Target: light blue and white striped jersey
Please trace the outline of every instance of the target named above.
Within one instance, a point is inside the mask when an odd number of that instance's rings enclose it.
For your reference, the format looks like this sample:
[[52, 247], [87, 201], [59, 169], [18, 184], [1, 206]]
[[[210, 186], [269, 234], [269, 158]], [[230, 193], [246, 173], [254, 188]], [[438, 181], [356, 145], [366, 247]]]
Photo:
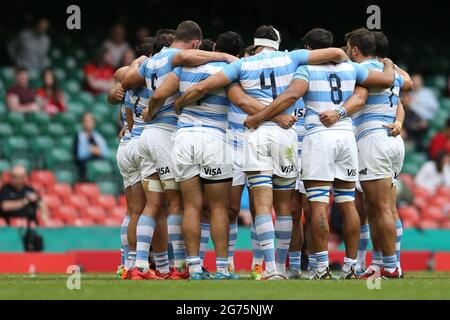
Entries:
[[[184, 107], [179, 115], [177, 125], [177, 130], [186, 129], [191, 129], [197, 127], [208, 128], [220, 131], [225, 133], [228, 128], [228, 115], [230, 103], [226, 95], [225, 89], [221, 89], [213, 93], [207, 94], [196, 102]], [[212, 62], [196, 67], [180, 67], [174, 69], [174, 73], [179, 79], [179, 90], [182, 95], [186, 90], [199, 82], [220, 71], [228, 64], [224, 62]]]
[[369, 71], [358, 64], [350, 62], [343, 62], [338, 64], [308, 65], [299, 67], [294, 75], [294, 79], [301, 79], [308, 82], [308, 89], [303, 98], [305, 105], [305, 127], [306, 131], [305, 135], [324, 130], [346, 130], [353, 131], [353, 127], [351, 118], [347, 117], [337, 122], [332, 127], [326, 127], [321, 123], [319, 115], [322, 111], [334, 110], [345, 102], [353, 95], [355, 84], [364, 82], [368, 75]]
[[[385, 89], [373, 88], [369, 89], [369, 93], [368, 98], [364, 107], [353, 115], [352, 115], [356, 138], [357, 140], [371, 133], [378, 132], [387, 132], [389, 129], [382, 126], [388, 123], [393, 123], [395, 120], [400, 92], [400, 90], [403, 85], [404, 81], [402, 77], [395, 72], [395, 80], [393, 86]], [[370, 70], [374, 70], [382, 72], [384, 68], [384, 64], [376, 59], [370, 59], [359, 64]]]
[[235, 106], [234, 104], [230, 103], [229, 114], [228, 112], [229, 129], [234, 130], [238, 130], [243, 132], [245, 129], [244, 123], [246, 118], [247, 118], [247, 114], [239, 107]]
[[[164, 47], [160, 52], [150, 58], [147, 59], [140, 65], [139, 70], [141, 74], [146, 80], [147, 87], [150, 91], [150, 97], [156, 89], [162, 84], [165, 78], [174, 68], [172, 62], [174, 56], [182, 49]], [[174, 101], [178, 98], [178, 94], [168, 97], [149, 124], [153, 127], [157, 127], [166, 130], [175, 131], [177, 122], [177, 117], [173, 109]]]
[[299, 98], [295, 104], [295, 107], [293, 115], [297, 117], [297, 120], [295, 124], [295, 129], [297, 133], [298, 140], [298, 156], [300, 157], [301, 154], [302, 144], [304, 138], [305, 132], [305, 128], [304, 124], [305, 120], [304, 118], [305, 112], [305, 105], [302, 98]]
[[[282, 93], [287, 89], [298, 66], [308, 64], [309, 50], [296, 50], [289, 52], [272, 51], [266, 49], [256, 55], [240, 59], [227, 66], [224, 70], [224, 72], [231, 82], [239, 82], [246, 93], [260, 101], [263, 105], [268, 105]], [[286, 114], [292, 114], [295, 107], [293, 106], [284, 112]], [[274, 125], [273, 121], [267, 121], [262, 125], [269, 124]], [[238, 113], [231, 116], [241, 117]], [[234, 119], [231, 119], [232, 122], [240, 123]]]
[[125, 144], [130, 140], [131, 136], [131, 134], [129, 130], [126, 114], [126, 109], [125, 102], [123, 101], [120, 108], [120, 118], [123, 124], [124, 129], [125, 127], [125, 132], [123, 136], [120, 140], [120, 144]]
[[143, 110], [147, 108], [150, 94], [150, 90], [145, 87], [132, 90], [127, 90], [125, 95], [124, 104], [126, 108], [130, 108], [132, 110], [134, 123], [131, 132], [131, 139], [139, 137], [144, 129], [150, 124], [153, 123], [153, 120], [149, 122], [145, 122], [142, 117]]

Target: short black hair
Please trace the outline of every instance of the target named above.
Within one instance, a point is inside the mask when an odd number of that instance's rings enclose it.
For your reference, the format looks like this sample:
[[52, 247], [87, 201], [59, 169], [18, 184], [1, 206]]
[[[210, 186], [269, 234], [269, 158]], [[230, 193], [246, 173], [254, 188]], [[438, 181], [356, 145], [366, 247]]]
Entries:
[[200, 50], [209, 51], [213, 51], [214, 49], [214, 44], [215, 44], [213, 40], [209, 39], [202, 39], [201, 45], [199, 47]]
[[136, 51], [138, 56], [143, 56], [141, 55], [150, 56], [152, 55], [155, 41], [155, 38], [153, 37], [146, 37], [141, 44], [137, 46], [137, 50]]
[[387, 37], [383, 32], [379, 31], [373, 31], [373, 33], [375, 37], [375, 44], [376, 48], [375, 49], [375, 53], [377, 57], [384, 58], [388, 56], [389, 46], [389, 41]]
[[170, 47], [170, 46], [175, 39], [175, 35], [174, 35], [170, 33], [163, 33], [158, 36], [155, 39], [153, 47], [153, 54], [155, 54], [161, 51], [162, 48], [166, 47]]
[[201, 40], [202, 38], [202, 32], [200, 27], [197, 23], [193, 21], [188, 20], [180, 23], [177, 28], [175, 36], [176, 40], [185, 41], [197, 40]]
[[365, 56], [374, 56], [376, 53], [375, 36], [372, 32], [365, 28], [360, 28], [350, 32], [345, 35], [345, 41], [350, 43], [349, 44], [354, 47], [358, 47], [359, 51]]
[[312, 30], [308, 31], [305, 35], [302, 40], [305, 46], [310, 46], [312, 50], [317, 49], [328, 48], [332, 46], [334, 41], [334, 37], [332, 33], [329, 31], [322, 28], [313, 28]]
[[246, 55], [251, 56], [255, 54], [255, 46], [253, 45], [251, 45], [247, 47], [243, 50], [241, 57], [244, 57]]
[[231, 31], [227, 31], [219, 35], [219, 36], [216, 42], [215, 49], [217, 51], [227, 53], [231, 55], [236, 56], [241, 52], [244, 46], [244, 43], [240, 35], [235, 32]]
[[272, 25], [263, 25], [259, 27], [255, 30], [254, 38], [270, 39], [269, 40], [279, 41], [280, 40]]
[[162, 29], [158, 29], [155, 34], [155, 38], [163, 34], [172, 34], [174, 37], [176, 33], [176, 30], [168, 28], [160, 28]]

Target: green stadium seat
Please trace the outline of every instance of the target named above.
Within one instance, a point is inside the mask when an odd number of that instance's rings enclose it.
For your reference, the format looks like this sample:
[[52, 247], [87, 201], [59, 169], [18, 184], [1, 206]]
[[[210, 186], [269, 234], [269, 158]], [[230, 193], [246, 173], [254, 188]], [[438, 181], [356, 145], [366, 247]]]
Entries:
[[426, 79], [426, 82], [428, 86], [433, 87], [439, 90], [443, 90], [446, 89], [447, 85], [447, 77], [444, 75], [435, 75]]
[[67, 71], [72, 71], [76, 69], [77, 67], [77, 61], [74, 57], [70, 56], [65, 57], [64, 66]]
[[11, 169], [11, 165], [9, 161], [5, 159], [0, 159], [0, 174], [4, 172], [5, 171], [9, 171]]
[[71, 97], [80, 93], [81, 89], [80, 83], [76, 80], [68, 80], [63, 83], [62, 87], [66, 93], [68, 93]]
[[55, 77], [57, 80], [62, 82], [63, 81], [66, 79], [66, 71], [61, 67], [55, 67], [53, 70]]
[[116, 137], [118, 133], [117, 128], [113, 123], [105, 122], [107, 123], [101, 123], [97, 128], [98, 132], [100, 132], [106, 139]]
[[33, 152], [35, 155], [40, 154], [42, 154], [46, 152], [52, 148], [54, 144], [54, 140], [49, 136], [43, 135], [38, 135], [40, 136], [33, 137], [31, 140], [31, 148]]
[[118, 148], [120, 142], [117, 136], [113, 137], [112, 137], [108, 139], [107, 140], [107, 144], [109, 148], [116, 149]]
[[440, 105], [441, 109], [443, 109], [450, 112], [450, 98], [442, 98], [440, 101]]
[[73, 184], [76, 182], [76, 178], [74, 172], [69, 170], [55, 170], [54, 173], [58, 182], [61, 183]]
[[430, 127], [433, 129], [438, 131], [444, 128], [446, 122], [449, 116], [449, 114], [450, 112], [445, 109], [442, 108], [438, 110], [434, 116], [430, 124]]
[[50, 56], [52, 61], [53, 61], [62, 57], [62, 51], [58, 48], [55, 47], [50, 50]]
[[103, 102], [97, 102], [92, 105], [91, 111], [94, 115], [96, 119], [96, 121], [100, 123], [106, 121], [104, 120], [109, 119], [109, 115], [112, 111], [112, 109], [107, 103]]
[[12, 67], [5, 67], [0, 69], [0, 76], [5, 82], [10, 83], [14, 81], [15, 73], [14, 68]]
[[43, 112], [38, 112], [36, 113], [31, 113], [27, 115], [27, 120], [36, 124], [42, 128], [46, 126], [51, 122], [50, 118], [48, 114]]
[[48, 169], [55, 170], [59, 169], [64, 170], [70, 170], [74, 169], [73, 157], [73, 153], [63, 148], [52, 148], [46, 155], [46, 164]]
[[111, 175], [113, 171], [112, 165], [110, 164], [108, 160], [94, 160], [96, 161], [92, 161], [88, 162], [87, 167], [87, 176], [89, 181], [93, 181], [93, 182], [109, 180]]
[[67, 132], [72, 133], [74, 133], [76, 125], [78, 122], [77, 116], [75, 114], [67, 112], [63, 112], [59, 113], [53, 118], [55, 123], [60, 123], [65, 127]]
[[117, 186], [114, 182], [108, 181], [98, 182], [98, 186], [102, 194], [107, 194], [116, 195], [118, 194], [118, 190]]
[[27, 137], [31, 137], [39, 135], [41, 128], [40, 130], [41, 127], [34, 123], [30, 122], [26, 122], [21, 125], [17, 127], [16, 128], [15, 132], [17, 133], [15, 134], [22, 135]]
[[9, 112], [6, 116], [6, 122], [10, 124], [14, 127], [16, 127], [22, 125], [25, 121], [25, 116], [23, 113], [13, 112]]
[[52, 123], [50, 123], [45, 129], [45, 133], [55, 138], [58, 138], [65, 135], [67, 132], [66, 128], [63, 124], [54, 122]]
[[13, 135], [14, 131], [12, 127], [9, 123], [0, 123], [0, 142], [4, 139]]
[[105, 93], [101, 93], [103, 94], [98, 94], [95, 98], [95, 100], [96, 102], [105, 103], [107, 102], [107, 94]]
[[90, 106], [86, 109], [90, 110], [93, 103], [94, 103], [95, 99], [94, 97], [91, 93], [87, 92], [80, 92], [80, 93], [78, 96], [79, 101], [83, 103], [85, 104], [83, 105]]
[[11, 165], [13, 166], [18, 165], [22, 165], [29, 173], [33, 168], [32, 162], [30, 159], [26, 158], [15, 158], [11, 160]]
[[27, 158], [29, 155], [29, 145], [28, 141], [25, 137], [21, 136], [11, 136], [5, 140], [2, 146], [3, 148], [3, 156], [9, 159], [16, 158]]
[[86, 110], [85, 105], [81, 102], [71, 100], [73, 101], [69, 101], [68, 106], [68, 113], [75, 115], [75, 117], [79, 119]]
[[69, 151], [73, 151], [74, 143], [74, 137], [72, 136], [64, 136], [59, 139], [57, 143], [57, 147], [63, 148]]
[[420, 167], [421, 166], [416, 163], [408, 162], [405, 162], [402, 168], [402, 173], [407, 174], [415, 175], [419, 171]]

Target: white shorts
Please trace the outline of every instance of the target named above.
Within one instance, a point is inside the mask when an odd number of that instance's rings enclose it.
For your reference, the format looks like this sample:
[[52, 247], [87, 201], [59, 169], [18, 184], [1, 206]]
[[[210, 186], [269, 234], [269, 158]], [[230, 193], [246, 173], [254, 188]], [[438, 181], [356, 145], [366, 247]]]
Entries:
[[300, 179], [301, 167], [301, 156], [299, 156], [298, 159], [298, 174], [295, 188], [299, 193], [307, 195], [306, 194], [306, 192], [303, 181]]
[[233, 159], [233, 179], [232, 186], [237, 186], [246, 185], [247, 183], [246, 175], [242, 169], [243, 163], [243, 157], [244, 149], [243, 145], [244, 143], [243, 132], [233, 130], [229, 130], [229, 136], [227, 136], [227, 140], [230, 147], [232, 151]]
[[358, 178], [358, 155], [355, 137], [353, 131], [339, 130], [323, 130], [318, 132], [306, 135], [303, 141], [301, 160], [302, 165], [301, 176], [301, 180], [322, 181], [333, 181], [336, 179], [349, 182], [355, 182]]
[[201, 129], [197, 130], [181, 130], [176, 133], [175, 137], [175, 141], [173, 149], [173, 154], [175, 173], [175, 178], [176, 182], [180, 182], [185, 181], [193, 177], [198, 175], [202, 178], [208, 180], [216, 180], [231, 179], [233, 176], [233, 162], [231, 149], [226, 140], [226, 136], [214, 129]]
[[133, 140], [129, 140], [127, 144], [121, 144], [118, 149], [116, 157], [119, 170], [123, 178], [124, 184], [125, 189], [138, 183], [141, 181], [140, 161], [140, 157], [137, 155], [136, 148], [138, 142], [137, 138]]
[[362, 181], [378, 180], [379, 179], [392, 178], [392, 182], [396, 184], [398, 180], [399, 174], [402, 168], [405, 154], [405, 149], [403, 139], [399, 136], [393, 137], [388, 135], [384, 132], [380, 132], [370, 134], [358, 140], [357, 147], [358, 145], [359, 173], [359, 180]]
[[298, 173], [297, 164], [298, 166], [298, 153], [297, 134], [294, 128], [284, 129], [278, 126], [267, 125], [263, 125], [255, 130], [251, 130], [247, 129], [244, 134], [244, 149], [243, 172], [264, 171], [272, 171], [272, 174], [284, 178], [296, 178]]
[[138, 153], [141, 158], [141, 174], [143, 178], [146, 178], [153, 174], [158, 173], [161, 181], [175, 178], [175, 175], [173, 167], [173, 163], [171, 155], [173, 146], [173, 132], [163, 129], [150, 127], [144, 130], [139, 138]]

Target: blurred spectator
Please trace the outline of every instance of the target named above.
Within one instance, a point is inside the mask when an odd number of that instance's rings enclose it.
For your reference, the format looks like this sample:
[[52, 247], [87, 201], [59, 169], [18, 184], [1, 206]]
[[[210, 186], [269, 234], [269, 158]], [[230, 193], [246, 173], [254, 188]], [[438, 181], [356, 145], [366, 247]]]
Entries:
[[134, 50], [132, 49], [128, 49], [123, 56], [121, 61], [120, 66], [127, 66], [131, 64], [136, 58], [136, 54]]
[[48, 64], [48, 53], [50, 45], [50, 39], [47, 33], [49, 27], [49, 23], [47, 19], [43, 18], [38, 20], [34, 27], [21, 31], [16, 38], [12, 40], [8, 47], [8, 49], [11, 59], [19, 66], [31, 70], [35, 70], [42, 71]]
[[110, 53], [112, 66], [116, 68], [120, 66], [120, 63], [125, 53], [130, 47], [128, 43], [126, 42], [125, 37], [126, 32], [124, 26], [120, 24], [116, 24], [118, 25], [113, 26], [111, 30], [109, 39], [105, 40], [103, 44], [103, 48], [104, 48]]
[[150, 32], [149, 29], [143, 26], [142, 26], [138, 28], [135, 33], [135, 38], [132, 44], [133, 44], [133, 48], [137, 48], [138, 47], [144, 42], [145, 38], [149, 37], [150, 36]]
[[86, 65], [84, 68], [85, 77], [86, 81], [86, 89], [95, 95], [108, 92], [114, 84], [114, 69], [112, 63], [111, 53], [105, 49], [100, 49], [94, 62]]
[[29, 79], [28, 72], [26, 69], [19, 67], [16, 68], [15, 83], [13, 86], [9, 88], [6, 94], [6, 103], [10, 111], [17, 112], [25, 113], [34, 112], [39, 112], [41, 109], [39, 105], [36, 100], [36, 94], [33, 89], [29, 87]]
[[441, 186], [450, 187], [450, 154], [445, 151], [441, 151], [435, 159], [430, 160], [423, 164], [416, 176], [415, 181], [416, 185], [428, 189], [433, 195], [437, 188]]
[[83, 116], [82, 121], [82, 130], [76, 136], [74, 143], [75, 157], [78, 168], [80, 180], [85, 181], [87, 180], [86, 171], [88, 162], [94, 160], [106, 158], [109, 153], [104, 137], [95, 130], [96, 123], [93, 114], [87, 111]]
[[212, 51], [214, 50], [214, 46], [215, 44], [213, 40], [209, 39], [202, 39], [201, 44], [199, 47], [200, 50], [209, 51], [213, 52]]
[[441, 151], [445, 151], [449, 153], [450, 153], [450, 118], [448, 118], [446, 123], [446, 127], [442, 131], [435, 134], [435, 135], [430, 142], [429, 149], [429, 158], [432, 159], [436, 158]]
[[43, 73], [42, 77], [43, 87], [37, 90], [37, 94], [40, 100], [43, 107], [44, 111], [50, 115], [53, 115], [57, 113], [66, 111], [66, 107], [64, 95], [63, 91], [59, 87], [57, 81], [53, 72], [51, 69], [46, 69]]
[[21, 165], [16, 165], [11, 169], [10, 176], [10, 182], [4, 185], [0, 190], [0, 217], [4, 218], [9, 226], [11, 217], [24, 217], [28, 219], [28, 222], [35, 222], [38, 226], [37, 214], [37, 210], [40, 209], [43, 219], [45, 220], [47, 216], [47, 208], [44, 202], [40, 201], [40, 198], [38, 194], [27, 182], [28, 179], [26, 169]]

